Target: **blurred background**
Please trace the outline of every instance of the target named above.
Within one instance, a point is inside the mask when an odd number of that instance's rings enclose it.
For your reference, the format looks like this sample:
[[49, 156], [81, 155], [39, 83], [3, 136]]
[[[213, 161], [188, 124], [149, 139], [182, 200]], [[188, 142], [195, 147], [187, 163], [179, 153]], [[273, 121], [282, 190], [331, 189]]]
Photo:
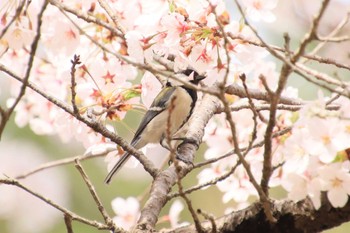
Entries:
[[[80, 145], [73, 141], [65, 145], [56, 137], [34, 135], [28, 127], [19, 128], [13, 123], [13, 115], [0, 142], [0, 153], [1, 161], [0, 166], [1, 176], [15, 177], [37, 167], [41, 164], [56, 160], [84, 154], [84, 148]], [[6, 185], [0, 185], [0, 232], [5, 233], [57, 233], [66, 231], [62, 213], [49, 206], [45, 203], [20, 189]], [[72, 163], [40, 172], [20, 181], [36, 192], [80, 215], [89, 219], [103, 220], [81, 176]], [[111, 184], [107, 186], [103, 181], [107, 173], [106, 164], [103, 157], [88, 160], [81, 162], [110, 216], [115, 216], [110, 203], [116, 196], [123, 197], [134, 196], [143, 203], [147, 197], [151, 182], [149, 175], [140, 167], [134, 168], [125, 167]], [[308, 29], [313, 15], [317, 10], [321, 0], [296, 0], [286, 1], [280, 0], [274, 12], [277, 18], [275, 22], [270, 23], [262, 22], [256, 23], [252, 22], [266, 42], [283, 47], [282, 34], [287, 31], [291, 38], [291, 44], [294, 49]], [[199, 208], [218, 217], [223, 215], [228, 205], [235, 203], [222, 204], [222, 194], [214, 186], [207, 189], [193, 193], [189, 196], [195, 208]], [[345, 18], [350, 6], [350, 1], [342, 0], [334, 0], [321, 21], [321, 34], [327, 35]], [[349, 64], [350, 54], [350, 42], [345, 42], [327, 45], [321, 48], [319, 54], [345, 64]], [[289, 84], [299, 89], [300, 96], [305, 99], [311, 99], [317, 95], [317, 89], [298, 76], [294, 75], [290, 79]], [[8, 96], [8, 79], [0, 74], [0, 105], [5, 107]], [[129, 112], [125, 119], [124, 123], [134, 129], [138, 125], [141, 115], [135, 112]], [[122, 124], [116, 122], [115, 126], [118, 134], [129, 140], [133, 134]], [[343, 71], [308, 63], [319, 70], [333, 75], [346, 76]], [[73, 227], [75, 232], [97, 232], [98, 230], [75, 221]], [[197, 184], [197, 175], [199, 171], [195, 172], [184, 179], [184, 188]], [[236, 10], [233, 1], [226, 1], [231, 13], [231, 18], [240, 20], [240, 16]], [[332, 233], [350, 231], [350, 224], [349, 223], [325, 232]], [[183, 211], [180, 216], [180, 222], [187, 221], [192, 222], [188, 211]], [[206, 145], [202, 145], [196, 156], [196, 161], [203, 160], [203, 153]], [[283, 190], [276, 189], [272, 193], [277, 199], [285, 196]], [[347, 24], [339, 35], [349, 35], [350, 24]], [[169, 227], [169, 221], [160, 221], [158, 228]], [[163, 210], [161, 216], [167, 215], [172, 201]]]

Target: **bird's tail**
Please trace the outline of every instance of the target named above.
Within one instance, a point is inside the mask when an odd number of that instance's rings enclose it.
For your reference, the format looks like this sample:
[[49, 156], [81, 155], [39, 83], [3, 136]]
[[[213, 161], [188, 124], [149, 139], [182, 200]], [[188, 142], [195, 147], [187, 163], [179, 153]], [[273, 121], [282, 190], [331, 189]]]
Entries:
[[109, 184], [112, 178], [119, 170], [127, 161], [130, 157], [130, 155], [127, 151], [119, 160], [108, 174], [105, 179], [105, 183], [108, 184]]

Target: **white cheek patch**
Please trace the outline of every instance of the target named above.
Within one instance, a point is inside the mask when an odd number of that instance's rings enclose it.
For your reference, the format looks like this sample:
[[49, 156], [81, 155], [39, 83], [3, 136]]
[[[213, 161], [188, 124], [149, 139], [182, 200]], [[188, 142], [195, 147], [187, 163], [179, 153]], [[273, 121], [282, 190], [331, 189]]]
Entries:
[[150, 108], [149, 107], [148, 111], [152, 111], [159, 112], [164, 110], [164, 108], [155, 106]]

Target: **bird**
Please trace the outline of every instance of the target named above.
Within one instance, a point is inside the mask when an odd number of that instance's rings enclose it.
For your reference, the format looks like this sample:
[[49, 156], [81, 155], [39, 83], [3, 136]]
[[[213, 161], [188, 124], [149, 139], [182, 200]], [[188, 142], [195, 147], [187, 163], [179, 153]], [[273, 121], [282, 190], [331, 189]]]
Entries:
[[[165, 141], [170, 135], [170, 138], [183, 127], [193, 113], [193, 110], [198, 99], [196, 90], [185, 85], [175, 85], [168, 81], [163, 89], [158, 94], [153, 101], [150, 107], [146, 112], [142, 119], [130, 144], [132, 146], [136, 149], [140, 149], [150, 143], [159, 143], [168, 150], [169, 148]], [[125, 152], [117, 162], [105, 178], [105, 183], [109, 184], [113, 176], [115, 175], [131, 156], [130, 152]], [[193, 80], [188, 81], [196, 86], [197, 84], [207, 76], [198, 74], [198, 72], [191, 68], [190, 68], [177, 72], [188, 77], [193, 76]], [[172, 105], [170, 120], [170, 126], [168, 123], [170, 108]], [[173, 140], [180, 140], [178, 138]]]

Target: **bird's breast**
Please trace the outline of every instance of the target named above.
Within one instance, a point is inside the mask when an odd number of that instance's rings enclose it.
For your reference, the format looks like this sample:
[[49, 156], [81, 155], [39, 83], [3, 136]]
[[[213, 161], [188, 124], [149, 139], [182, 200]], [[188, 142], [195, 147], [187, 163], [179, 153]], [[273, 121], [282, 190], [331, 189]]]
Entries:
[[169, 132], [171, 137], [177, 132], [186, 121], [191, 113], [192, 107], [191, 102], [192, 104], [192, 98], [185, 89], [181, 88], [176, 88], [174, 95], [173, 100], [170, 100], [168, 109], [155, 116], [153, 120], [149, 124], [143, 133], [141, 137], [140, 143], [143, 144], [142, 142], [153, 143], [159, 143], [162, 138], [166, 137], [167, 132]]
[[179, 128], [183, 125], [188, 118], [191, 112], [192, 108], [192, 99], [191, 97], [185, 89], [181, 88], [180, 88], [176, 90], [177, 93], [173, 96], [176, 96], [173, 102], [173, 109], [169, 108], [170, 118], [170, 125], [171, 133], [172, 135], [177, 132]]

